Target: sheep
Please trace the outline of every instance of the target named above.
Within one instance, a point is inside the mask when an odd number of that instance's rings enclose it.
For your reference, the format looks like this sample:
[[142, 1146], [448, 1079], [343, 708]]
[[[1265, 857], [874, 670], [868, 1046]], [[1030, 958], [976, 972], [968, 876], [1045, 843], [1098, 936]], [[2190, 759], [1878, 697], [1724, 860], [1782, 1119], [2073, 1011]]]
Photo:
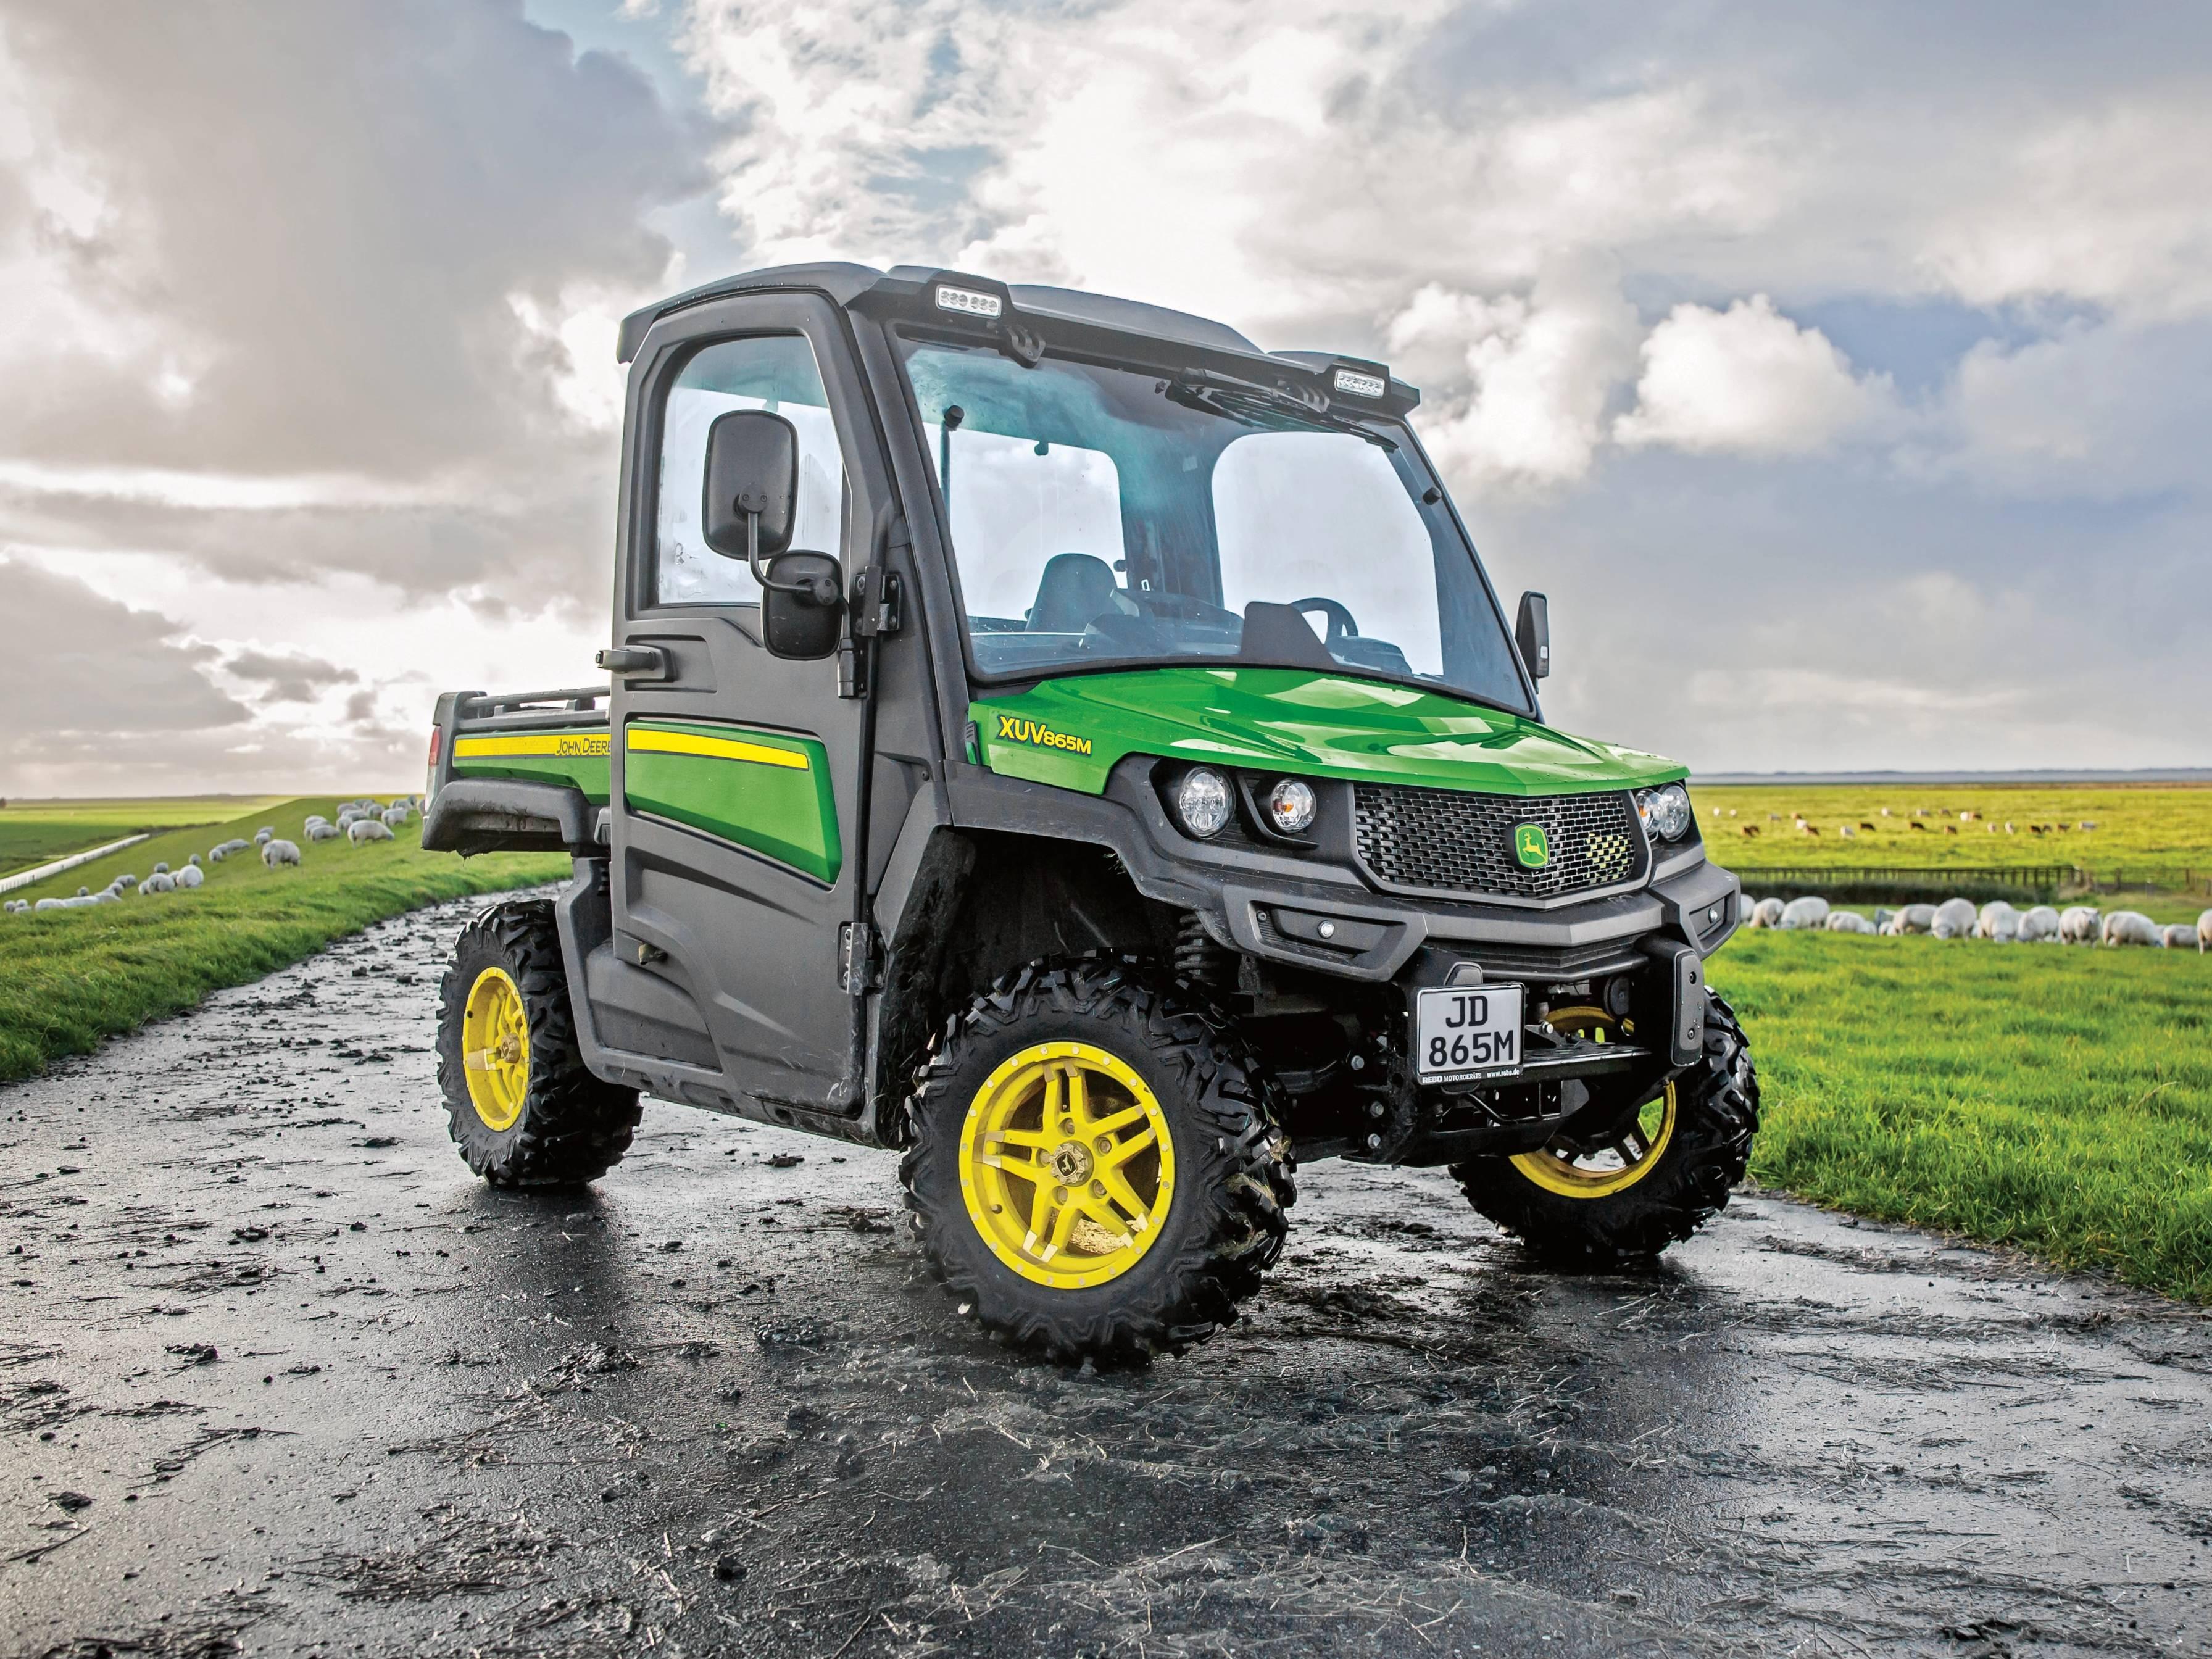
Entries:
[[205, 880], [204, 872], [198, 866], [189, 865], [173, 872], [172, 879], [178, 889], [191, 890], [199, 888]]
[[61, 909], [66, 906], [67, 901], [58, 898], [46, 897], [37, 900], [33, 908], [40, 912]]
[[2060, 936], [2061, 916], [2054, 907], [2039, 904], [2020, 915], [2018, 925], [2018, 938], [2021, 943], [2057, 943]]
[[306, 839], [313, 842], [340, 838], [343, 832], [337, 825], [327, 823], [320, 823], [310, 826], [306, 832]]
[[143, 894], [168, 893], [174, 890], [177, 884], [174, 878], [164, 872], [158, 872], [147, 878], [138, 890]]
[[264, 847], [275, 837], [273, 829], [264, 826], [257, 830], [253, 837], [253, 844], [258, 847]]
[[1999, 900], [1985, 903], [1978, 911], [1975, 930], [1976, 937], [1985, 939], [2017, 937], [2019, 911], [2009, 902]]
[[1939, 939], [1972, 937], [1978, 925], [1978, 916], [1974, 906], [1965, 898], [1955, 897], [1947, 900], [1936, 908], [1931, 933]]
[[1893, 936], [1929, 933], [1932, 930], [1936, 912], [1934, 906], [1927, 903], [1915, 903], [1904, 906], [1890, 916], [1887, 924], [1887, 929]]
[[2196, 932], [2197, 948], [2201, 956], [2212, 947], [2212, 908], [2208, 908], [2197, 919]]
[[1823, 926], [1830, 913], [1829, 901], [1816, 896], [1808, 896], [1790, 901], [1784, 908], [1777, 925], [1784, 930], [1818, 929]]
[[2063, 944], [2097, 944], [2100, 936], [2101, 913], [2096, 907], [2072, 906], [2060, 915], [2058, 937]]
[[396, 805], [387, 809], [379, 816], [380, 822], [388, 828], [395, 828], [404, 826], [410, 823], [413, 816], [411, 811], [404, 805]]
[[1876, 832], [1877, 826], [1874, 823], [1868, 821], [1860, 821], [1857, 826], [1858, 830], [1863, 832], [1871, 833]]
[[157, 861], [153, 867], [153, 873], [157, 875], [167, 874], [170, 873], [170, 866], [165, 861]]
[[357, 847], [371, 842], [394, 840], [394, 836], [391, 829], [377, 819], [356, 819], [349, 827], [346, 833], [351, 843]]
[[301, 862], [300, 851], [297, 845], [288, 840], [272, 838], [261, 847], [261, 856], [266, 866], [272, 869], [283, 866], [298, 866]]
[[1780, 924], [1785, 908], [1784, 902], [1778, 898], [1771, 896], [1758, 901], [1753, 909], [1755, 919], [1751, 925], [1765, 928], [1774, 928]]
[[200, 854], [196, 853], [188, 856], [187, 864], [192, 866], [200, 866], [204, 864]]
[[1826, 920], [1826, 927], [1828, 932], [1859, 934], [1875, 934], [1877, 931], [1875, 925], [1866, 917], [1854, 912], [1838, 910], [1831, 912]]
[[111, 888], [91, 896], [89, 902], [94, 905], [121, 902], [121, 895]]
[[2113, 947], [2130, 945], [2164, 948], [2166, 940], [2163, 930], [2142, 913], [2122, 909], [2107, 915], [2103, 920], [2102, 943]]
[[2165, 947], [2170, 949], [2182, 949], [2198, 943], [2197, 930], [2192, 925], [2186, 923], [2168, 924], [2163, 930], [2163, 940]]
[[1838, 834], [1842, 838], [1854, 838], [1858, 832], [1850, 825], [1846, 823], [1839, 828]]

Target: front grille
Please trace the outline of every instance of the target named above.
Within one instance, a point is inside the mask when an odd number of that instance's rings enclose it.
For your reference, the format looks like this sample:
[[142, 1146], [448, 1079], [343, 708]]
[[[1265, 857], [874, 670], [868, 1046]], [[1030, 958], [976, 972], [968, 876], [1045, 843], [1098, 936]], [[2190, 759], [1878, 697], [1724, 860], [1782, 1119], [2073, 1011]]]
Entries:
[[[1620, 885], [1642, 878], [1649, 870], [1649, 848], [1629, 796], [1621, 792], [1517, 799], [1444, 790], [1361, 784], [1355, 787], [1357, 850], [1367, 870], [1387, 887], [1537, 900]], [[1515, 839], [1519, 825], [1541, 825], [1549, 860], [1540, 868], [1528, 868], [1516, 858]]]

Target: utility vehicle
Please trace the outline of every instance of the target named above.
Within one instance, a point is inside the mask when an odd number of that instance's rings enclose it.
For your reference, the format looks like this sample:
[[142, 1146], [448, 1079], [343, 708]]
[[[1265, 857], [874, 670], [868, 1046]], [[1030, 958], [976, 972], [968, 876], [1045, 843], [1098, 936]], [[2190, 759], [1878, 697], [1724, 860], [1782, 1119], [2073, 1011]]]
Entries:
[[463, 932], [443, 993], [439, 1069], [454, 1137], [471, 1167], [498, 1184], [564, 1184], [600, 1176], [629, 1145], [641, 1093], [902, 1152], [907, 1208], [928, 1259], [963, 1308], [1003, 1337], [1064, 1357], [1129, 1359], [1180, 1348], [1231, 1321], [1283, 1245], [1295, 1161], [1448, 1166], [1474, 1206], [1545, 1256], [1602, 1262], [1658, 1252], [1719, 1209], [1746, 1166], [1758, 1090], [1741, 1031], [1702, 966], [1739, 924], [1739, 884], [1705, 857], [1680, 765], [1547, 727], [1536, 690], [1550, 666], [1546, 599], [1524, 594], [1511, 629], [1443, 485], [1407, 421], [1419, 396], [1381, 363], [1321, 351], [1265, 352], [1225, 325], [1142, 303], [945, 270], [816, 263], [712, 282], [628, 317], [618, 345], [629, 369], [607, 684], [438, 700], [423, 844], [445, 850], [562, 849], [574, 872], [559, 899], [499, 904]]

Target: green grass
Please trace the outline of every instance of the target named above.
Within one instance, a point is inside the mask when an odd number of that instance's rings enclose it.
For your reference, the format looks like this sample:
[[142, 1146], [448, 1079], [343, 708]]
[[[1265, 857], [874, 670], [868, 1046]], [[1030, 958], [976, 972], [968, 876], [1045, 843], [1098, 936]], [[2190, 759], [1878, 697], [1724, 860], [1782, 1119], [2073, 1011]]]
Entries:
[[1743, 1016], [1760, 1072], [1765, 1108], [1752, 1170], [1760, 1182], [1836, 1207], [2027, 1249], [2063, 1266], [2106, 1270], [2130, 1283], [2200, 1303], [2212, 1303], [2212, 957], [2189, 952], [1988, 945], [1808, 933], [1747, 933], [1731, 942], [1712, 964], [1715, 986]]
[[371, 923], [436, 901], [560, 879], [569, 862], [559, 854], [493, 854], [465, 860], [419, 848], [419, 823], [398, 831], [394, 842], [354, 848], [343, 842], [306, 842], [300, 825], [310, 811], [334, 817], [336, 798], [314, 797], [264, 805], [222, 823], [173, 831], [9, 896], [66, 896], [82, 884], [97, 891], [123, 870], [146, 877], [157, 860], [180, 866], [186, 856], [266, 823], [301, 848], [299, 868], [270, 870], [251, 852], [207, 866], [208, 882], [198, 890], [128, 897], [122, 903], [76, 910], [0, 916], [0, 1080], [29, 1077], [60, 1056], [91, 1051], [100, 1040], [191, 1006], [212, 990], [252, 981]]
[[229, 821], [240, 814], [279, 805], [288, 797], [203, 796], [137, 799], [113, 798], [14, 799], [0, 808], [0, 876], [8, 874], [143, 832]]
[[[1709, 849], [1717, 860], [1747, 875], [1780, 866], [2068, 864], [2107, 873], [2113, 870], [2151, 872], [2177, 884], [2185, 868], [2212, 874], [2212, 786], [2139, 787], [1883, 786], [1880, 787], [1696, 786], [1692, 793]], [[1799, 832], [1792, 819], [1800, 812], [1820, 834]], [[2038, 836], [2030, 826], [2064, 826]], [[1966, 811], [1982, 817], [1961, 822]]]

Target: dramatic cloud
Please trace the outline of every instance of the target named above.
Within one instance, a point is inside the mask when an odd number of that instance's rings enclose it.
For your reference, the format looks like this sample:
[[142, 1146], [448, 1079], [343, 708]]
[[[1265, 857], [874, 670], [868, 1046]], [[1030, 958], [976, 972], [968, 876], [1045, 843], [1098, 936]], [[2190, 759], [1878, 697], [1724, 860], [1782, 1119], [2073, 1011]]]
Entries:
[[261, 699], [264, 702], [312, 702], [327, 688], [358, 682], [360, 676], [351, 670], [308, 655], [251, 650], [238, 653], [222, 665], [233, 678], [265, 683], [267, 688]]
[[1668, 445], [1692, 452], [1772, 455], [1808, 454], [1876, 420], [1887, 404], [1887, 386], [1856, 380], [1841, 353], [1819, 330], [1802, 328], [1777, 313], [1769, 297], [1759, 294], [1720, 313], [1695, 304], [1678, 305], [1642, 343], [1643, 373], [1636, 388], [1637, 407], [1615, 422], [1614, 434], [1623, 443]]

